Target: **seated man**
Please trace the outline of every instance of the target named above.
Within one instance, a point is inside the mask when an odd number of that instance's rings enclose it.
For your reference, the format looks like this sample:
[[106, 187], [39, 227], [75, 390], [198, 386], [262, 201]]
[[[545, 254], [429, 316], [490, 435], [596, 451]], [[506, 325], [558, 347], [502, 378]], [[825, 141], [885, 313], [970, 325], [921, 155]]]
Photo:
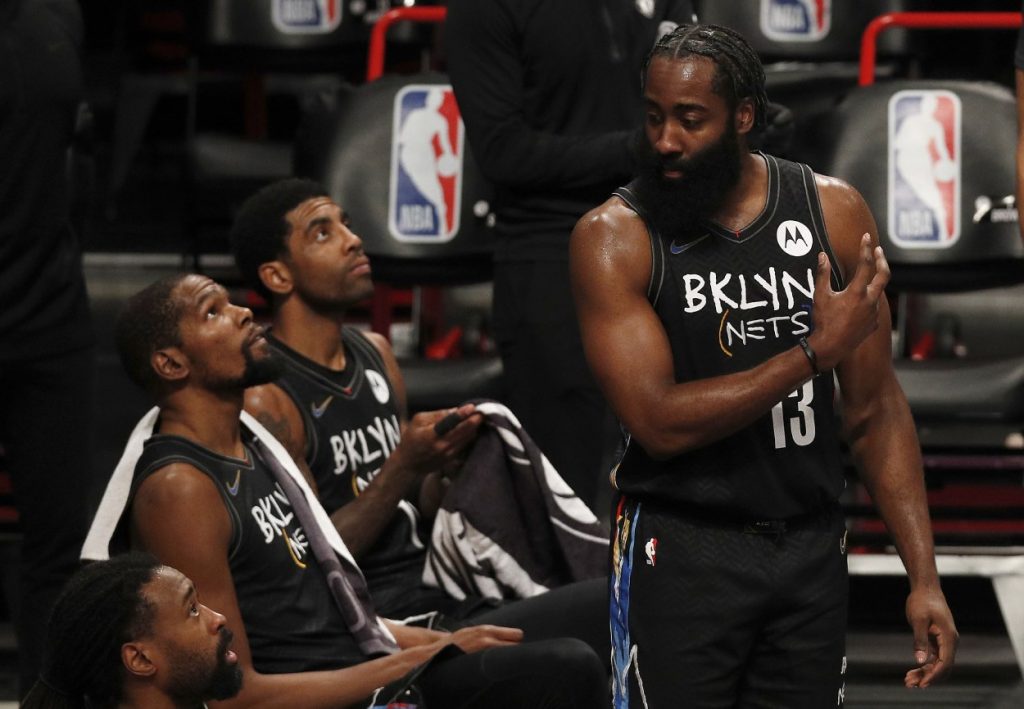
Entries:
[[[370, 264], [346, 214], [316, 182], [289, 178], [263, 188], [243, 204], [232, 230], [232, 245], [241, 275], [270, 302], [274, 317], [269, 342], [285, 363], [284, 374], [272, 383], [247, 389], [245, 408], [276, 435], [296, 461], [309, 470], [321, 502], [364, 571], [376, 606], [385, 616], [398, 617], [440, 611], [451, 617], [467, 617], [480, 610], [482, 598], [471, 596], [459, 602], [421, 582], [427, 551], [422, 530], [433, 519], [445, 489], [447, 471], [454, 468], [476, 437], [483, 417], [468, 404], [454, 412], [461, 420], [450, 432], [439, 436], [434, 427], [449, 411], [422, 412], [407, 420], [405, 389], [401, 372], [386, 338], [344, 324], [349, 308], [369, 297], [373, 289]], [[606, 534], [593, 518], [592, 536], [597, 540], [593, 575], [603, 575]], [[607, 604], [604, 582], [592, 581], [587, 592], [604, 609]], [[587, 576], [566, 574], [567, 580]]]
[[[186, 573], [226, 618], [246, 680], [242, 691], [225, 706], [340, 707], [365, 702], [378, 688], [396, 681], [446, 649], [448, 658], [423, 668], [417, 680], [428, 705], [440, 707], [537, 706], [549, 701], [561, 707], [594, 706], [606, 691], [606, 676], [594, 650], [574, 639], [545, 639], [543, 613], [524, 614], [523, 630], [485, 625], [461, 629], [451, 634], [389, 623], [377, 617], [358, 567], [281, 445], [250, 416], [244, 429], [240, 421], [245, 386], [272, 379], [280, 366], [248, 309], [230, 304], [225, 289], [202, 275], [181, 275], [160, 280], [131, 298], [118, 320], [116, 334], [121, 360], [132, 378], [156, 397], [160, 412], [135, 464], [124, 520], [131, 542]], [[95, 524], [106, 522], [106, 496]]]
[[224, 616], [201, 604], [191, 581], [174, 568], [163, 566], [151, 555], [133, 553], [88, 565], [69, 581], [55, 605], [48, 627], [45, 670], [21, 705], [24, 709], [89, 706], [148, 709], [155, 707], [202, 707], [205, 700], [231, 698], [239, 692], [243, 679]]

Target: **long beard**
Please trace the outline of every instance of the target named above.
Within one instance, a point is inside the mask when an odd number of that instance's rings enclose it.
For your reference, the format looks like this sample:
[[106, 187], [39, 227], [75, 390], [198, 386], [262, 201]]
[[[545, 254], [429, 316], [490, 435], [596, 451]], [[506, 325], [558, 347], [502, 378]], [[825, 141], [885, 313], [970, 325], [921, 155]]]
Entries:
[[204, 700], [211, 699], [227, 699], [236, 695], [241, 689], [243, 678], [241, 668], [236, 664], [230, 665], [226, 662], [225, 653], [232, 637], [230, 631], [223, 627], [218, 644], [216, 658], [211, 659], [193, 650], [178, 648], [169, 654], [170, 658], [171, 685], [166, 691], [179, 705], [202, 707]]
[[[687, 158], [667, 157], [658, 154], [642, 134], [636, 147], [638, 167], [637, 178], [634, 187], [653, 225], [661, 235], [684, 238], [698, 235], [702, 230], [701, 222], [715, 214], [723, 204], [729, 193], [739, 181], [741, 169], [741, 153], [735, 128], [731, 124], [718, 141]], [[677, 179], [664, 178], [665, 170], [680, 170], [683, 176]]]

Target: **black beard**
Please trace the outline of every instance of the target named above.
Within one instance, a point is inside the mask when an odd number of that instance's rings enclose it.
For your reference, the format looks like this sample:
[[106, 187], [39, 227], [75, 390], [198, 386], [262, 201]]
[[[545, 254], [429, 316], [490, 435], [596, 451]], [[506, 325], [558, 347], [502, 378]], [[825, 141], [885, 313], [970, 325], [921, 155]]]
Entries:
[[177, 705], [201, 707], [206, 699], [228, 699], [238, 694], [242, 685], [242, 669], [236, 664], [232, 665], [227, 663], [225, 655], [232, 638], [231, 632], [226, 628], [221, 628], [216, 659], [211, 667], [208, 659], [190, 651], [178, 651], [171, 656], [172, 664], [172, 686], [168, 690], [168, 694]]
[[251, 344], [247, 343], [242, 347], [242, 353], [245, 360], [245, 368], [241, 377], [236, 383], [241, 389], [268, 383], [274, 381], [283, 373], [284, 367], [283, 361], [273, 350], [266, 356], [258, 360], [253, 356]]
[[[637, 176], [633, 186], [654, 228], [662, 235], [670, 238], [695, 236], [704, 230], [700, 223], [709, 218], [721, 207], [729, 193], [739, 181], [742, 162], [738, 139], [734, 127], [730, 125], [718, 141], [687, 158], [668, 157], [658, 154], [645, 136], [641, 134], [636, 146]], [[677, 179], [664, 178], [665, 170], [680, 170], [683, 176]]]
[[231, 631], [226, 628], [222, 628], [218, 649], [217, 664], [211, 676], [203, 698], [217, 700], [227, 699], [237, 695], [241, 689], [243, 678], [241, 667], [236, 664], [227, 664], [225, 654], [232, 639]]

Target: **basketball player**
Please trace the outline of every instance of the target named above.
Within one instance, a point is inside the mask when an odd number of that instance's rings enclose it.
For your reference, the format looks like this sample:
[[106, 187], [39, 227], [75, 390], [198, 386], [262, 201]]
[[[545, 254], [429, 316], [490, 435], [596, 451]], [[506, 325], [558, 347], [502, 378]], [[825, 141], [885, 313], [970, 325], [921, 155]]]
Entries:
[[[905, 677], [907, 687], [926, 687], [951, 669], [958, 637], [937, 576], [918, 442], [910, 412], [891, 365], [889, 312], [884, 293], [889, 274], [872, 216], [857, 190], [833, 178], [747, 148], [747, 134], [765, 115], [764, 73], [756, 54], [735, 31], [712, 25], [680, 27], [657, 42], [645, 65], [645, 113], [639, 177], [577, 223], [570, 245], [573, 285], [588, 361], [628, 434], [626, 449], [612, 477], [619, 496], [611, 583], [615, 707], [828, 707], [843, 703], [847, 582], [844, 520], [836, 501], [845, 484], [838, 440], [844, 435], [908, 571], [910, 591], [905, 610], [913, 632], [914, 666]], [[833, 371], [842, 392], [842, 432], [835, 423]]]

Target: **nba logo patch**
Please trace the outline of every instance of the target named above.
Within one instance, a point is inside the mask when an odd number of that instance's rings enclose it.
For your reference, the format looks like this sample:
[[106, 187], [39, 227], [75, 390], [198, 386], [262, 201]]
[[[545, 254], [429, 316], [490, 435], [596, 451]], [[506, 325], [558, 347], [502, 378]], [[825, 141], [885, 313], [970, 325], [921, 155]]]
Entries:
[[272, 17], [275, 27], [281, 32], [287, 34], [326, 34], [336, 29], [341, 23], [341, 0], [272, 0]]
[[410, 85], [401, 89], [395, 97], [393, 123], [388, 223], [390, 234], [400, 241], [443, 242], [451, 240], [458, 232], [463, 168], [463, 151], [464, 129], [451, 87], [443, 85]]
[[760, 24], [762, 33], [768, 38], [775, 41], [798, 42], [820, 41], [830, 32], [831, 18], [831, 0], [761, 0]]
[[961, 135], [961, 105], [958, 95], [946, 90], [908, 90], [895, 93], [890, 99], [888, 107], [888, 234], [894, 244], [903, 248], [945, 248], [955, 244], [960, 235]]

